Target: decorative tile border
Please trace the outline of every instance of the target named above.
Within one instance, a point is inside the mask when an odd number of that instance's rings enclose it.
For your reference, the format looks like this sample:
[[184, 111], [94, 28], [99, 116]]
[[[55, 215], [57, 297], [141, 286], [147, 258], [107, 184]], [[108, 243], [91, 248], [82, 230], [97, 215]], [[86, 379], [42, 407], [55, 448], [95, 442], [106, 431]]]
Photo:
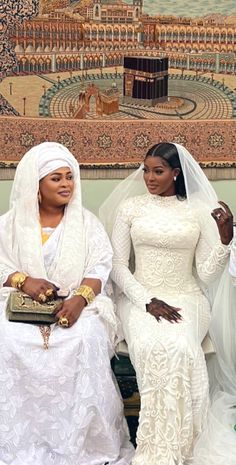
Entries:
[[48, 118], [49, 119], [13, 117], [0, 117], [0, 161], [5, 163], [18, 162], [27, 150], [33, 146], [46, 140], [59, 142], [68, 147], [80, 163], [85, 164], [135, 164], [141, 161], [149, 147], [158, 142], [165, 141], [177, 142], [185, 145], [188, 149], [199, 162], [221, 166], [222, 162], [231, 164], [236, 162], [235, 146], [236, 142], [236, 120], [199, 120], [177, 121], [170, 120], [114, 121], [65, 120]]

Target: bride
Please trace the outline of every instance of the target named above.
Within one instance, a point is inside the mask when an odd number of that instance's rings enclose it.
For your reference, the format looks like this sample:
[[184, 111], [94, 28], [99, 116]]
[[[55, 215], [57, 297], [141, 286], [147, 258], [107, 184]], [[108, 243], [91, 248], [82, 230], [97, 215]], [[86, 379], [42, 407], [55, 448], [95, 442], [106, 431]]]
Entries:
[[[210, 296], [227, 263], [233, 231], [233, 221], [231, 212], [223, 202], [219, 205], [214, 191], [197, 163], [183, 147], [177, 144], [163, 143], [153, 146], [147, 153], [142, 166], [116, 189], [101, 208], [101, 216], [110, 232], [113, 226], [112, 243], [114, 252], [112, 278], [117, 286], [117, 306], [132, 363], [135, 367], [141, 400], [136, 452], [132, 464], [137, 465], [188, 465], [193, 462], [193, 448], [206, 424], [209, 399], [208, 375], [203, 351], [201, 345], [208, 331], [210, 322]], [[135, 269], [132, 275], [129, 265], [131, 248], [134, 249]]]

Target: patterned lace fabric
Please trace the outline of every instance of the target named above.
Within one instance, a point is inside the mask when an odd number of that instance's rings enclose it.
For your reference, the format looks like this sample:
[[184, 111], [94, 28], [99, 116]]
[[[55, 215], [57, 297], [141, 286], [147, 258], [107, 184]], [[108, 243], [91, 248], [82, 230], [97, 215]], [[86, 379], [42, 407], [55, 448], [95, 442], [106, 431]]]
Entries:
[[[123, 402], [112, 375], [110, 360], [114, 353], [112, 341], [116, 331], [116, 321], [112, 302], [104, 293], [98, 295], [90, 305], [86, 306], [76, 323], [71, 328], [63, 329], [59, 325], [41, 326], [8, 322], [5, 310], [9, 288], [1, 288], [0, 293], [0, 382], [1, 389], [0, 406], [1, 425], [0, 430], [0, 465], [103, 465], [107, 462], [111, 465], [130, 465], [133, 453], [123, 412]], [[111, 248], [104, 230], [94, 216], [84, 210], [84, 226], [86, 233], [86, 256], [84, 276], [98, 277], [105, 286], [111, 267]], [[37, 250], [36, 245], [41, 239], [39, 227], [38, 238], [26, 228], [22, 228], [22, 246], [25, 251], [29, 251], [29, 257], [22, 253], [22, 259], [29, 258], [30, 266], [35, 267], [34, 277], [41, 277], [43, 272], [52, 282], [57, 283], [53, 273], [59, 261], [61, 237], [65, 235], [62, 221], [41, 249]], [[0, 267], [0, 284], [5, 282], [11, 272], [22, 269], [18, 255], [11, 257], [12, 247], [7, 247], [9, 236], [6, 232], [11, 212], [0, 218], [0, 255], [2, 263]], [[72, 220], [72, 225], [69, 229], [67, 243], [71, 244], [72, 251], [66, 251], [65, 257], [62, 261], [61, 270], [65, 269], [65, 278], [69, 284], [74, 278], [76, 287], [78, 282], [76, 266], [80, 255], [75, 255], [80, 246], [73, 236], [76, 226]], [[42, 254], [44, 267], [40, 268], [38, 258]]]
[[231, 247], [230, 262], [229, 271], [232, 277], [233, 284], [236, 286], [236, 238], [235, 236], [232, 242]]
[[[3, 286], [3, 285], [7, 280], [10, 274], [14, 273], [17, 270], [12, 267], [0, 263], [0, 290]], [[0, 295], [0, 299], [1, 301], [1, 297]]]
[[57, 326], [51, 326], [51, 330], [49, 350], [44, 350], [41, 335], [38, 326], [6, 322], [4, 310], [0, 314], [0, 347], [1, 369], [0, 373], [1, 391], [0, 410], [1, 414], [0, 449], [0, 465], [89, 465], [94, 464], [103, 465], [106, 461], [113, 465], [129, 465], [133, 454], [133, 449], [130, 443], [123, 415], [123, 404], [112, 378], [109, 357], [113, 352], [105, 326], [96, 312], [85, 312], [70, 329], [64, 330]]
[[[127, 200], [120, 209], [113, 233], [114, 256], [112, 278], [123, 292], [118, 303], [118, 311], [123, 324], [124, 334], [129, 346], [130, 356], [136, 370], [141, 399], [141, 408], [137, 442], [138, 446], [132, 465], [186, 465], [191, 463], [194, 441], [202, 430], [206, 417], [208, 402], [208, 377], [201, 343], [208, 330], [210, 315], [209, 303], [203, 294], [193, 273], [193, 264], [195, 264], [199, 278], [206, 283], [213, 281], [225, 265], [230, 250], [219, 242], [210, 251], [205, 232], [200, 223], [197, 212], [191, 211], [186, 201], [180, 201], [175, 197], [160, 197], [148, 194]], [[172, 324], [163, 319], [159, 324], [153, 316], [145, 312], [145, 304], [153, 297], [159, 298], [170, 304], [181, 308], [182, 323]], [[128, 267], [132, 239], [135, 255], [135, 271], [132, 275]]]

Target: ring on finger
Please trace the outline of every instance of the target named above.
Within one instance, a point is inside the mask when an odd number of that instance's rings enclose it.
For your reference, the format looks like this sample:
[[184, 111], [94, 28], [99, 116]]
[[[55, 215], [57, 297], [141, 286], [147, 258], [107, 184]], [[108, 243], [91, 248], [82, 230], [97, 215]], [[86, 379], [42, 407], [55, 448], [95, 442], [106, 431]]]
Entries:
[[58, 324], [62, 327], [66, 328], [69, 327], [69, 321], [67, 317], [65, 317], [61, 316], [59, 319]]
[[47, 298], [45, 294], [44, 293], [40, 293], [38, 296], [39, 301], [43, 302], [42, 303], [46, 302]]
[[52, 297], [54, 293], [53, 289], [51, 288], [50, 288], [46, 290], [45, 295], [48, 297]]

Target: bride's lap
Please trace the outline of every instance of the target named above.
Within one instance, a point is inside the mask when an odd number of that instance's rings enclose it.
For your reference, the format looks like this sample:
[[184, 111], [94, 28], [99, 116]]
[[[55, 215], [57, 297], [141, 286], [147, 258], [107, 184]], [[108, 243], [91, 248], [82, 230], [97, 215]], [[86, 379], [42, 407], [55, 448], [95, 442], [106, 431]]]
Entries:
[[163, 319], [159, 322], [150, 314], [136, 307], [124, 297], [120, 300], [119, 307], [119, 315], [121, 320], [126, 341], [127, 341], [132, 362], [136, 365], [144, 364], [146, 360], [150, 360], [154, 358], [154, 354], [164, 352], [168, 357], [179, 356], [179, 359], [186, 355], [193, 360], [197, 357], [200, 349], [201, 343], [208, 329], [210, 317], [209, 306], [205, 299], [200, 296], [194, 300], [192, 296], [183, 296], [180, 298], [168, 299], [168, 304], [177, 306], [181, 308], [182, 321], [178, 323], [171, 323]]

